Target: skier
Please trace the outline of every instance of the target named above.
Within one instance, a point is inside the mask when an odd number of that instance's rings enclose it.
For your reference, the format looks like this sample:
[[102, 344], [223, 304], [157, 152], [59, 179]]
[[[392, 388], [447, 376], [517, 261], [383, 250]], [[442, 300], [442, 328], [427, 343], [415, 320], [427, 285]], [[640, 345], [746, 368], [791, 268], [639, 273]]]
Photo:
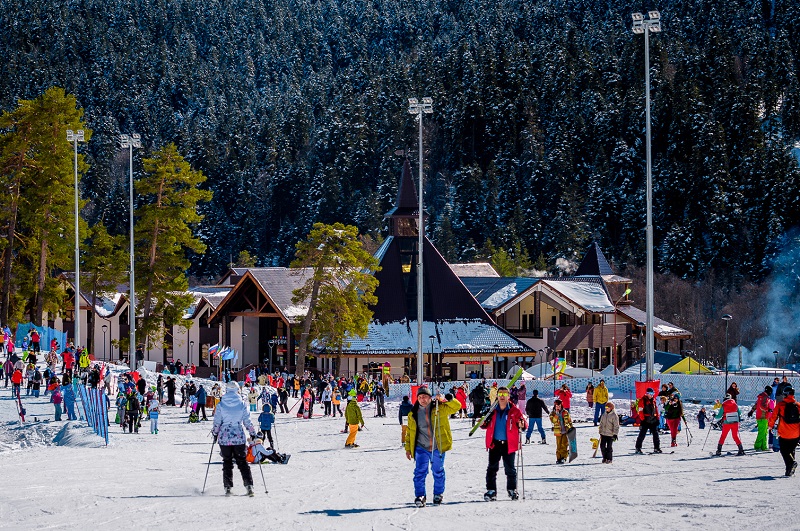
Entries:
[[525, 408], [530, 421], [526, 433], [526, 439], [525, 444], [529, 444], [534, 427], [536, 426], [541, 437], [540, 444], [547, 444], [546, 439], [545, 432], [542, 425], [542, 409], [549, 415], [550, 412], [543, 400], [538, 397], [538, 390], [534, 389], [532, 392], [532, 397], [527, 402]]
[[444, 466], [445, 454], [452, 448], [452, 436], [449, 421], [450, 415], [458, 411], [460, 404], [450, 396], [437, 395], [435, 402], [427, 386], [421, 386], [417, 393], [417, 400], [408, 417], [408, 430], [405, 446], [406, 458], [415, 461], [414, 481], [415, 503], [418, 507], [424, 507], [426, 503], [426, 493], [425, 482], [430, 466], [434, 479], [434, 494], [433, 503], [437, 505], [442, 503], [445, 486], [445, 473]]
[[477, 420], [482, 416], [482, 412], [486, 401], [486, 390], [483, 380], [470, 392], [469, 397], [473, 405], [473, 412], [471, 425], [474, 426]]
[[716, 420], [722, 420], [722, 433], [719, 440], [716, 455], [721, 456], [724, 442], [730, 432], [734, 441], [739, 449], [737, 455], [741, 456], [745, 454], [739, 435], [739, 424], [741, 415], [737, 403], [730, 394], [726, 394], [723, 403], [716, 416]]
[[289, 396], [289, 394], [285, 387], [279, 387], [278, 390], [279, 405], [281, 413], [288, 413], [289, 409], [287, 405]]
[[486, 473], [486, 492], [483, 498], [487, 501], [496, 501], [497, 495], [496, 479], [500, 461], [503, 461], [506, 477], [506, 486], [509, 497], [516, 501], [519, 497], [517, 490], [517, 476], [515, 464], [516, 451], [519, 449], [520, 431], [527, 428], [527, 423], [520, 409], [510, 399], [509, 389], [505, 387], [499, 387], [497, 396], [498, 400], [497, 406], [489, 415], [481, 426], [486, 432], [485, 440], [487, 449], [489, 453], [489, 461]]
[[648, 430], [653, 434], [654, 453], [661, 453], [658, 431], [659, 417], [659, 413], [655, 401], [653, 388], [647, 388], [645, 396], [640, 399], [636, 410], [640, 420], [640, 430], [636, 441], [635, 454], [642, 454], [642, 445]]
[[601, 379], [599, 385], [593, 390], [594, 414], [594, 424], [597, 425], [600, 417], [605, 413], [605, 405], [608, 401], [609, 397], [608, 389], [605, 384], [605, 381]]
[[684, 415], [682, 404], [678, 393], [674, 393], [670, 396], [665, 408], [665, 413], [666, 423], [669, 429], [671, 437], [671, 447], [678, 447], [677, 439], [680, 422]]
[[556, 399], [553, 406], [553, 410], [550, 414], [550, 418], [556, 442], [556, 455], [557, 459], [556, 464], [563, 464], [569, 455], [567, 431], [573, 428], [569, 412], [563, 405], [561, 399]]
[[793, 476], [797, 467], [797, 463], [795, 459], [795, 451], [800, 439], [800, 413], [798, 404], [795, 400], [795, 393], [793, 387], [784, 387], [783, 390], [786, 394], [783, 400], [777, 404], [770, 418], [769, 424], [771, 430], [778, 421], [778, 436], [781, 454], [785, 463], [786, 469], [785, 476]]
[[701, 407], [701, 408], [697, 415], [698, 425], [700, 430], [704, 430], [705, 428], [705, 423], [708, 419], [705, 407]]
[[233, 461], [235, 460], [241, 474], [243, 482], [249, 496], [254, 496], [252, 475], [246, 457], [246, 440], [244, 431], [245, 427], [253, 440], [256, 436], [256, 431], [250, 419], [248, 408], [244, 404], [240, 398], [238, 382], [231, 382], [227, 384], [227, 389], [218, 406], [214, 418], [212, 432], [214, 439], [220, 446], [220, 451], [223, 461], [223, 482], [226, 496], [230, 496], [233, 485]]
[[405, 445], [406, 438], [407, 432], [407, 428], [408, 416], [411, 411], [413, 407], [408, 396], [403, 396], [402, 402], [399, 407], [398, 414], [399, 421], [401, 425], [401, 445]]
[[767, 440], [768, 426], [767, 426], [772, 409], [770, 406], [772, 391], [772, 386], [766, 386], [764, 391], [757, 396], [756, 400], [751, 409], [748, 413], [748, 417], [752, 417], [754, 412], [756, 415], [756, 421], [758, 430], [758, 434], [754, 444], [755, 451], [768, 451]]
[[599, 420], [599, 427], [600, 441], [599, 445], [602, 456], [602, 463], [607, 464], [611, 464], [613, 460], [613, 442], [617, 440], [620, 426], [619, 417], [616, 413], [613, 402], [607, 401], [604, 407], [605, 411]]
[[360, 447], [355, 442], [359, 426], [363, 428], [364, 426], [364, 422], [361, 410], [358, 404], [355, 390], [351, 390], [348, 395], [348, 403], [345, 412], [345, 418], [349, 433], [346, 441], [345, 448], [355, 448]]
[[274, 448], [274, 444], [271, 431], [272, 425], [274, 423], [275, 417], [272, 411], [272, 407], [269, 403], [265, 403], [262, 408], [262, 413], [259, 415], [258, 420], [261, 432], [265, 433], [270, 443], [270, 448]]

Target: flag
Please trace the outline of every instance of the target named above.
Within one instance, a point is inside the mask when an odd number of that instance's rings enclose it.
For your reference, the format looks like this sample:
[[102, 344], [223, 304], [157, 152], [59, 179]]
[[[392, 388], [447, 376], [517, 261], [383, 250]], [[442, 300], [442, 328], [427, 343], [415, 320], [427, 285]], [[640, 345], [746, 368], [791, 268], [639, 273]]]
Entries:
[[216, 358], [220, 349], [219, 344], [216, 344], [208, 348], [208, 354], [213, 357]]
[[234, 359], [235, 354], [234, 350], [229, 347], [226, 347], [220, 354], [221, 359], [224, 361], [230, 360]]

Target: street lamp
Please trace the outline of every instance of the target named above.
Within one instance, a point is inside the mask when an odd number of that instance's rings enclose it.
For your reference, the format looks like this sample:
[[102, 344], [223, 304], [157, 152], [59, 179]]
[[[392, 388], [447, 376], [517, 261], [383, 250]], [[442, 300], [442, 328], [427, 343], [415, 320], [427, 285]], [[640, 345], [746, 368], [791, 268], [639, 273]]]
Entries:
[[370, 366], [370, 351], [371, 345], [367, 343], [365, 346], [367, 357], [368, 362], [367, 365], [367, 379], [369, 382]]
[[417, 372], [418, 386], [423, 384], [423, 347], [422, 343], [423, 325], [423, 241], [424, 234], [423, 205], [423, 141], [422, 137], [423, 131], [423, 114], [432, 114], [432, 99], [424, 96], [420, 104], [416, 98], [408, 98], [409, 105], [408, 112], [417, 115], [419, 123], [419, 173], [418, 238], [417, 291], [417, 319], [418, 323], [417, 336], [417, 350], [418, 354], [417, 365]]
[[554, 395], [555, 397], [556, 385], [556, 373], [557, 357], [556, 348], [555, 350], [557, 335], [560, 329], [557, 327], [551, 327], [547, 330], [549, 330], [552, 336], [553, 340], [553, 346], [551, 347], [553, 352], [553, 383]]
[[640, 381], [642, 381], [642, 363], [641, 363], [643, 351], [642, 346], [642, 331], [646, 328], [646, 324], [642, 322], [637, 322], [637, 326], [639, 329], [639, 347], [638, 345], [639, 353]]
[[660, 13], [654, 10], [648, 12], [648, 19], [644, 18], [642, 14], [637, 12], [632, 14], [633, 23], [632, 28], [633, 33], [638, 34], [644, 33], [645, 39], [645, 82], [646, 88], [645, 92], [646, 102], [646, 201], [647, 209], [646, 232], [647, 255], [646, 280], [646, 304], [647, 342], [646, 357], [648, 382], [654, 379], [654, 330], [653, 255], [652, 197], [651, 150], [650, 87], [649, 58], [649, 32], [657, 33], [661, 31], [660, 18]]
[[595, 349], [589, 349], [588, 353], [589, 355], [589, 362], [591, 373], [591, 377], [594, 378], [594, 361]]
[[728, 388], [728, 330], [729, 322], [733, 317], [729, 314], [724, 314], [721, 319], [725, 321], [725, 351], [724, 355], [725, 371], [725, 387], [726, 393]]
[[543, 377], [543, 366], [545, 362], [545, 352], [547, 352], [543, 349], [539, 349], [538, 352], [540, 360], [540, 381]]
[[773, 353], [775, 358], [775, 367], [777, 370], [778, 366], [778, 357], [779, 353], [776, 349]]
[[106, 333], [108, 329], [107, 325], [103, 324], [101, 327], [104, 339], [103, 340], [103, 360], [105, 364], [106, 358]]
[[84, 130], [67, 130], [66, 135], [67, 141], [72, 142], [74, 149], [74, 209], [75, 231], [75, 296], [74, 311], [75, 315], [74, 322], [74, 335], [76, 347], [81, 344], [80, 325], [80, 277], [79, 222], [79, 198], [78, 173], [78, 153], [77, 148], [78, 142], [85, 142], [85, 135]]
[[242, 342], [241, 348], [242, 350], [242, 366], [244, 366], [245, 354], [245, 339], [247, 336], [246, 332], [241, 334]]
[[432, 369], [431, 380], [433, 380], [434, 374], [434, 373], [438, 375], [439, 371], [435, 368], [438, 366], [438, 363], [435, 363], [434, 358], [434, 344], [435, 336], [430, 334], [429, 338], [431, 345], [431, 365]]
[[273, 368], [273, 350], [277, 342], [273, 339], [269, 339], [268, 343], [270, 350], [269, 368], [270, 374], [272, 374]]
[[[134, 133], [130, 135], [120, 135], [120, 140], [121, 148], [129, 148], [129, 226], [130, 246], [129, 257], [130, 261], [129, 270], [130, 281], [129, 312], [129, 348], [130, 358], [135, 360], [136, 334], [136, 314], [134, 260], [134, 192], [133, 175], [132, 156], [133, 148], [141, 148], [141, 138], [139, 134]], [[131, 368], [135, 368], [132, 364]]]
[[188, 360], [189, 365], [191, 365], [191, 354], [193, 353], [194, 343], [195, 343], [192, 339], [189, 343]]

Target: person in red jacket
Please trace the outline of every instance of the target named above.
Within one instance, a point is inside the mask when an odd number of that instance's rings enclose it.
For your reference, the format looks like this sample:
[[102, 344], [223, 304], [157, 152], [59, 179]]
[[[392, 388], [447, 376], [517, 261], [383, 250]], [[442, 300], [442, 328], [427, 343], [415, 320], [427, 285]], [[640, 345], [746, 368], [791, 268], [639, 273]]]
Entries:
[[739, 423], [741, 418], [741, 414], [737, 403], [730, 394], [726, 394], [722, 405], [715, 418], [722, 421], [722, 433], [719, 440], [717, 451], [715, 455], [722, 456], [722, 448], [729, 432], [737, 445], [738, 451], [737, 455], [742, 456], [745, 454], [739, 435]]
[[486, 501], [496, 501], [496, 478], [501, 458], [504, 465], [507, 483], [507, 489], [509, 496], [512, 500], [518, 499], [517, 484], [517, 476], [515, 464], [515, 453], [519, 449], [520, 433], [527, 428], [527, 421], [519, 408], [511, 402], [509, 388], [499, 386], [497, 396], [497, 406], [480, 427], [486, 430], [486, 446], [489, 452], [489, 461], [486, 474], [486, 485], [487, 491], [484, 497]]
[[73, 367], [75, 362], [74, 353], [68, 349], [62, 352], [63, 366], [62, 374], [71, 376]]
[[570, 410], [570, 402], [572, 394], [567, 384], [563, 384], [562, 387], [555, 392], [555, 397], [561, 400], [563, 408], [568, 411]]
[[793, 476], [797, 467], [797, 463], [795, 459], [795, 451], [800, 439], [800, 422], [796, 422], [800, 413], [799, 406], [794, 397], [795, 393], [792, 387], [784, 388], [785, 398], [777, 404], [769, 420], [769, 426], [771, 430], [778, 422], [778, 432], [780, 451], [786, 466], [785, 476]]
[[767, 431], [768, 432], [767, 426], [770, 415], [772, 411], [770, 404], [772, 390], [772, 386], [766, 386], [764, 391], [757, 396], [756, 401], [748, 413], [748, 417], [752, 417], [755, 412], [758, 431], [758, 434], [754, 444], [754, 448], [759, 451], [768, 451]]
[[23, 375], [21, 369], [16, 369], [13, 374], [11, 378], [12, 384], [12, 395], [15, 397], [20, 394], [21, 384], [23, 379]]

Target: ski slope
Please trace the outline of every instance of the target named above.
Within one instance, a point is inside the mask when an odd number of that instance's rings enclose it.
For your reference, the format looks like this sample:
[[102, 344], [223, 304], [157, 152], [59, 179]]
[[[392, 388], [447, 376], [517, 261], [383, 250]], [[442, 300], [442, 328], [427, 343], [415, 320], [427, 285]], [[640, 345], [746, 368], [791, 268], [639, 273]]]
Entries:
[[[569, 465], [555, 465], [555, 443], [548, 430], [548, 446], [533, 444], [524, 446], [525, 500], [508, 501], [502, 467], [498, 476], [499, 497], [497, 503], [482, 500], [487, 459], [482, 430], [468, 438], [469, 419], [452, 419], [454, 445], [446, 457], [447, 487], [443, 506], [413, 507], [412, 462], [406, 460], [401, 444], [396, 402], [387, 402], [387, 418], [374, 418], [373, 404], [362, 404], [367, 429], [358, 434], [359, 449], [344, 449], [343, 421], [339, 418], [300, 419], [278, 413], [276, 426], [278, 450], [292, 454], [289, 465], [264, 465], [262, 469], [269, 493], [265, 495], [260, 470], [253, 470], [257, 497], [247, 498], [238, 471], [234, 467], [234, 497], [224, 498], [219, 452], [213, 451], [206, 493], [201, 495], [211, 444], [211, 422], [187, 423], [188, 415], [178, 408], [163, 407], [158, 436], [149, 434], [149, 421], [144, 421], [139, 434], [124, 434], [112, 423], [109, 447], [81, 423], [53, 422], [53, 408], [46, 398], [23, 398], [30, 421], [21, 426], [9, 390], [0, 390], [0, 528], [23, 529], [133, 528], [174, 529], [269, 528], [320, 530], [403, 529], [469, 530], [520, 527], [587, 529], [614, 529], [763, 528], [766, 524], [764, 513], [797, 488], [797, 478], [784, 478], [781, 457], [774, 452], [711, 458], [720, 431], [712, 432], [705, 450], [701, 449], [707, 432], [701, 432], [693, 418], [699, 406], [686, 405], [694, 442], [687, 448], [685, 431], [679, 437], [680, 446], [670, 455], [668, 434], [662, 438], [663, 455], [632, 456], [637, 428], [622, 428], [612, 466], [591, 458], [590, 438], [598, 435], [591, 422], [577, 424], [580, 457]], [[575, 396], [572, 410], [575, 419], [590, 418], [586, 402]], [[746, 449], [752, 448], [754, 421], [747, 419], [742, 436]], [[432, 499], [432, 478], [428, 477], [428, 500]], [[644, 450], [652, 451], [651, 438], [646, 439]], [[627, 401], [617, 400], [620, 410], [627, 409]], [[736, 451], [731, 440], [724, 450]]]

